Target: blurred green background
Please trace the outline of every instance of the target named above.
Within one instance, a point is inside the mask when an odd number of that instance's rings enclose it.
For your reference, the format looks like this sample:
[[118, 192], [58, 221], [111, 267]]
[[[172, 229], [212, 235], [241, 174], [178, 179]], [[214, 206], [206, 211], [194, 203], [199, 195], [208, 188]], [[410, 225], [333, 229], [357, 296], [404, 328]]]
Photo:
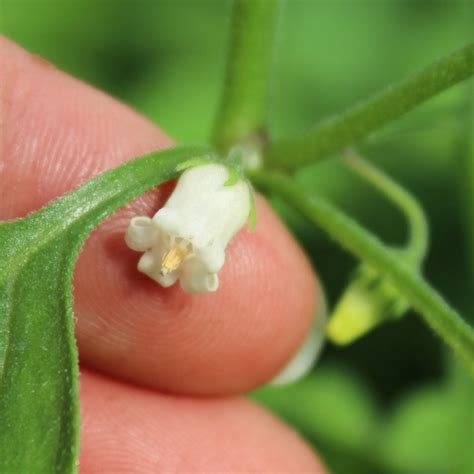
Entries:
[[[470, 379], [416, 315], [409, 313], [400, 321], [385, 325], [343, 350], [328, 345], [318, 365], [308, 379], [287, 388], [263, 388], [252, 396], [274, 409], [315, 445], [332, 472], [344, 474], [457, 474], [474, 472], [474, 387]], [[217, 0], [0, 0], [0, 30], [25, 47], [126, 102], [155, 121], [180, 143], [205, 143], [208, 139], [222, 83], [231, 3]], [[274, 137], [289, 135], [345, 107], [473, 39], [474, 9], [473, 1], [357, 0], [287, 0], [279, 26], [276, 58], [272, 80], [271, 131]], [[466, 169], [473, 158], [473, 81], [441, 94], [401, 120], [372, 135], [362, 146], [363, 151], [415, 194], [427, 211], [432, 231], [431, 249], [424, 274], [474, 325], [474, 182]], [[403, 219], [385, 200], [332, 159], [299, 171], [298, 178], [309, 192], [324, 194], [390, 243], [402, 242], [406, 231]], [[327, 292], [330, 304], [336, 302], [357, 262], [279, 203], [275, 203], [313, 260]]]

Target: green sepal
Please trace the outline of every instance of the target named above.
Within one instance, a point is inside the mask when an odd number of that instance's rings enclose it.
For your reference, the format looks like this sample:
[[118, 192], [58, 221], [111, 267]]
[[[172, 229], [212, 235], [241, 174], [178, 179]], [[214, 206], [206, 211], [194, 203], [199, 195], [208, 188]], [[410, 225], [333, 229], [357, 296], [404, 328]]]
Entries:
[[242, 147], [240, 146], [235, 146], [229, 151], [228, 155], [225, 160], [226, 165], [227, 165], [241, 172], [243, 168], [242, 166], [243, 152]]
[[228, 179], [224, 182], [224, 186], [227, 187], [233, 186], [243, 179], [243, 178], [242, 174], [235, 168], [230, 166], [225, 165], [227, 166], [228, 174]]
[[224, 162], [224, 163], [228, 170], [229, 176], [227, 180], [224, 184], [225, 187], [232, 186], [236, 184], [241, 180], [245, 178], [243, 171], [242, 162], [242, 150], [238, 147], [233, 147], [230, 151]]
[[221, 162], [211, 155], [208, 156], [210, 157], [191, 159], [179, 164], [175, 168], [177, 172], [182, 172], [190, 168], [209, 164], [216, 164]]
[[242, 148], [239, 145], [231, 149], [225, 161], [228, 170], [229, 176], [224, 185], [225, 187], [236, 185], [239, 181], [244, 180], [247, 182], [249, 193], [250, 202], [248, 220], [248, 231], [251, 232], [255, 229], [257, 221], [256, 211], [256, 207], [253, 188], [250, 182], [246, 177], [243, 170], [242, 160], [243, 154]]
[[254, 191], [252, 186], [250, 182], [248, 182], [249, 195], [250, 199], [250, 204], [248, 220], [248, 231], [251, 232], [255, 229], [257, 222], [256, 204], [255, 200]]

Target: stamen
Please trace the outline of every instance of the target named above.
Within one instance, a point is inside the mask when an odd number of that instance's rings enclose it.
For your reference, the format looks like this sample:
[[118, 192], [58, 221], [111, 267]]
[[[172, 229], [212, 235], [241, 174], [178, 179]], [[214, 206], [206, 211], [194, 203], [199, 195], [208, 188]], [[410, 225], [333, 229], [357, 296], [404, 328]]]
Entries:
[[175, 245], [164, 254], [161, 263], [160, 275], [164, 276], [173, 271], [177, 269], [187, 255], [187, 250], [179, 245]]

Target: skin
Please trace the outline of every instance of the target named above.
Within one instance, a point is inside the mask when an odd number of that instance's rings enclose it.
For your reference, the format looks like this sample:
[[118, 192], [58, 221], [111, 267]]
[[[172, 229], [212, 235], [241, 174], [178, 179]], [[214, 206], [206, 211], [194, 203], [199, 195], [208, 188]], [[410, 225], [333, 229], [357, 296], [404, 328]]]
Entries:
[[[277, 373], [302, 341], [320, 302], [318, 284], [302, 251], [262, 197], [257, 197], [258, 227], [252, 235], [242, 230], [228, 248], [226, 264], [220, 275], [221, 285], [218, 293], [194, 296], [183, 293], [178, 286], [165, 290], [135, 269], [139, 255], [125, 247], [123, 236], [129, 219], [135, 215], [152, 215], [162, 205], [173, 186], [168, 184], [147, 193], [106, 220], [89, 238], [78, 260], [74, 278], [76, 328], [81, 364], [81, 403], [82, 417], [80, 474], [102, 473], [213, 472], [323, 473], [322, 464], [296, 433], [241, 394], [266, 382]], [[105, 170], [144, 153], [173, 145], [171, 140], [155, 126], [119, 102], [55, 69], [52, 65], [0, 37], [0, 220], [26, 215]]]

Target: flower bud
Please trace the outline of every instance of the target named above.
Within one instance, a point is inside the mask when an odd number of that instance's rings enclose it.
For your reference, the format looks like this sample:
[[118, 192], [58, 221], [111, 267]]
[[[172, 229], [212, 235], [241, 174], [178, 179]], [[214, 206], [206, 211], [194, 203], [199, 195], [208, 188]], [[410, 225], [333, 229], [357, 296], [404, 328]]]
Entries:
[[357, 272], [355, 277], [348, 286], [339, 300], [332, 314], [327, 327], [327, 335], [332, 342], [342, 345], [350, 343], [367, 333], [379, 324], [389, 319], [402, 316], [407, 310], [409, 305], [392, 285], [387, 280], [380, 277], [376, 271], [366, 265], [362, 265]]

